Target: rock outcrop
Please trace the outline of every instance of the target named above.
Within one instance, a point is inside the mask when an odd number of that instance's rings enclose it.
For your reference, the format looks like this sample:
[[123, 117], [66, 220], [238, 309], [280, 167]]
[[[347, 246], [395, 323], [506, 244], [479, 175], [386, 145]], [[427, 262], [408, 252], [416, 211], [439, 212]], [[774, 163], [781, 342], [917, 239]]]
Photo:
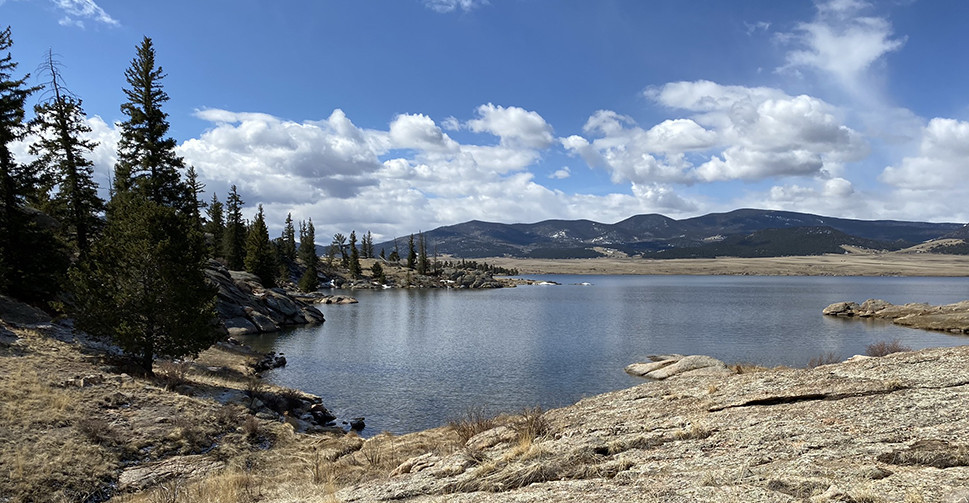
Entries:
[[875, 299], [870, 299], [859, 305], [854, 302], [840, 302], [829, 305], [821, 312], [825, 315], [848, 318], [867, 318], [884, 319], [899, 325], [915, 328], [969, 334], [969, 301], [939, 306], [935, 306], [923, 303], [912, 303], [901, 305], [894, 305], [883, 300]]
[[662, 380], [678, 376], [717, 375], [727, 375], [736, 373], [719, 360], [705, 355], [692, 355], [688, 356], [678, 355], [650, 355], [650, 363], [636, 363], [628, 365], [624, 370], [631, 375], [658, 380]]
[[305, 324], [316, 324], [324, 322], [323, 314], [313, 306], [288, 294], [285, 290], [278, 288], [264, 288], [256, 275], [240, 271], [228, 271], [221, 263], [211, 260], [205, 272], [208, 279], [218, 286], [217, 312], [229, 335], [237, 335], [277, 331], [284, 327]]
[[543, 413], [544, 429], [533, 429], [521, 421], [484, 430], [453, 450], [435, 449], [399, 461], [391, 476], [341, 489], [334, 495], [338, 501], [469, 502], [621, 501], [654, 502], [818, 502], [961, 501], [969, 492], [969, 424], [964, 405], [969, 398], [969, 346], [907, 352], [808, 369], [773, 369], [760, 372], [718, 376], [686, 375], [584, 399], [575, 405]]

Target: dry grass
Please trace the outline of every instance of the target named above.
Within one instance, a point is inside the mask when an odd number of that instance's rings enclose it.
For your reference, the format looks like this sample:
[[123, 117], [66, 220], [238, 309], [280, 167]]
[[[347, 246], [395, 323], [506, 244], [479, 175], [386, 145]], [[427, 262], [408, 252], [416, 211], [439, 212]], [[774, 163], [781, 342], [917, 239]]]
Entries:
[[912, 349], [906, 346], [902, 345], [898, 339], [895, 339], [891, 341], [881, 341], [867, 346], [866, 353], [868, 356], [879, 357], [888, 355], [893, 353], [913, 351]]
[[809, 368], [814, 368], [819, 366], [837, 363], [841, 363], [842, 359], [837, 353], [831, 352], [824, 352], [810, 359], [807, 366]]
[[472, 407], [467, 410], [462, 418], [449, 421], [448, 426], [457, 434], [461, 444], [465, 443], [474, 436], [480, 433], [491, 429], [497, 426], [498, 422], [495, 417], [484, 412], [482, 408], [478, 407]]

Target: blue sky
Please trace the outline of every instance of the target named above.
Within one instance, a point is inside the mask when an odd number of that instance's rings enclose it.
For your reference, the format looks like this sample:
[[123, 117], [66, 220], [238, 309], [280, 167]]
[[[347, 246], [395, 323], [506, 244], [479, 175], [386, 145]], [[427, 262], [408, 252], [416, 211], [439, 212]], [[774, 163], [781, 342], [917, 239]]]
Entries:
[[[298, 219], [313, 217], [320, 235], [372, 230], [380, 239], [474, 219], [512, 223], [584, 218], [611, 223], [642, 212], [684, 217], [745, 207], [773, 208], [845, 217], [968, 222], [966, 164], [969, 154], [969, 77], [962, 61], [969, 50], [963, 27], [969, 5], [960, 1], [712, 1], [423, 0], [258, 2], [254, 0], [139, 2], [116, 0], [0, 0], [0, 23], [13, 28], [13, 55], [23, 73], [37, 68], [49, 47], [56, 53], [70, 88], [82, 98], [99, 147], [94, 154], [99, 182], [106, 185], [117, 143], [124, 73], [143, 35], [153, 38], [171, 100], [165, 105], [182, 157], [197, 168], [208, 190], [223, 200], [229, 185], [237, 184], [251, 215], [262, 202], [276, 231], [288, 211]], [[14, 148], [19, 160], [29, 158], [25, 144]]]

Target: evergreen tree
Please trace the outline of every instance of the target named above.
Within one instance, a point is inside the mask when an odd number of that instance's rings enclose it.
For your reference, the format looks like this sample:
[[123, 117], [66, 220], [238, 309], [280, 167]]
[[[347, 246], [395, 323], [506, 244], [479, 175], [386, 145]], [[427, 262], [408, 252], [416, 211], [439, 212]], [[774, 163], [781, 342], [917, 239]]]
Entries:
[[382, 283], [386, 283], [386, 278], [382, 267], [379, 262], [374, 262], [371, 268], [371, 275], [373, 279]]
[[33, 172], [45, 174], [42, 192], [56, 191], [46, 202], [43, 208], [47, 213], [61, 222], [62, 236], [73, 243], [82, 256], [88, 254], [91, 240], [103, 224], [98, 214], [104, 209], [104, 203], [97, 194], [97, 185], [93, 180], [93, 163], [87, 158], [98, 143], [81, 137], [92, 130], [86, 123], [80, 99], [73, 96], [65, 87], [53, 55], [50, 51], [43, 68], [51, 80], [47, 83], [49, 98], [34, 107], [35, 117], [29, 124], [37, 139], [29, 148], [30, 153], [38, 157], [31, 165]]
[[162, 111], [161, 105], [170, 99], [162, 88], [161, 81], [165, 76], [161, 67], [155, 65], [155, 53], [151, 38], [144, 37], [130, 66], [124, 73], [129, 87], [122, 89], [128, 101], [121, 105], [122, 113], [129, 117], [121, 125], [121, 137], [118, 148], [118, 159], [115, 167], [114, 192], [137, 190], [153, 202], [185, 211], [190, 203], [189, 192], [181, 181], [178, 170], [183, 168], [183, 160], [175, 154], [176, 140], [167, 136], [169, 128], [167, 113]]
[[212, 199], [207, 208], [207, 220], [204, 226], [204, 231], [211, 236], [211, 253], [214, 258], [225, 258], [222, 249], [223, 238], [225, 229], [224, 212], [224, 206], [218, 199], [216, 194], [213, 194]]
[[359, 252], [356, 245], [356, 238], [355, 231], [351, 231], [349, 240], [350, 254], [348, 261], [348, 268], [350, 276], [355, 279], [361, 277], [361, 266], [359, 260]]
[[244, 203], [238, 194], [236, 186], [232, 185], [226, 203], [226, 218], [225, 231], [223, 235], [222, 251], [226, 262], [226, 267], [231, 270], [242, 270], [244, 266], [246, 229], [242, 217], [242, 207]]
[[341, 256], [341, 263], [344, 268], [349, 268], [349, 256], [347, 252], [346, 245], [346, 237], [341, 233], [337, 233], [333, 235], [333, 239], [331, 243], [331, 247], [339, 252]]
[[25, 98], [40, 88], [25, 86], [29, 75], [16, 79], [13, 74], [17, 66], [8, 50], [13, 44], [10, 27], [0, 31], [0, 52], [7, 51], [6, 55], [0, 58], [0, 292], [28, 301], [50, 300], [60, 287], [61, 276], [67, 267], [67, 258], [60, 243], [53, 234], [50, 224], [46, 224], [42, 215], [27, 206], [38, 202], [40, 181], [32, 168], [15, 162], [10, 148], [12, 143], [24, 137]]
[[419, 251], [417, 267], [418, 273], [426, 276], [429, 272], [429, 265], [425, 238], [422, 232], [419, 235]]
[[414, 237], [412, 233], [409, 238], [409, 251], [407, 259], [407, 267], [411, 269], [415, 269], [417, 259], [417, 255], [415, 247]]
[[203, 271], [206, 259], [205, 243], [192, 202], [193, 190], [178, 174], [183, 165], [174, 152], [175, 140], [164, 137], [169, 125], [160, 107], [168, 98], [161, 87], [162, 69], [156, 68], [152, 42], [146, 36], [125, 75], [130, 86], [124, 90], [129, 100], [120, 108], [130, 118], [121, 124], [121, 140], [115, 174], [113, 197], [107, 206], [105, 231], [92, 249], [88, 259], [81, 262], [71, 275], [76, 301], [76, 322], [78, 328], [97, 335], [110, 336], [129, 354], [135, 357], [144, 371], [151, 375], [153, 359], [157, 356], [173, 358], [197, 353], [213, 344], [219, 336], [212, 326], [214, 320], [215, 290], [206, 280]]
[[186, 173], [186, 186], [187, 190], [186, 199], [186, 206], [185, 211], [201, 229], [202, 222], [201, 211], [206, 205], [200, 198], [201, 194], [204, 190], [204, 184], [199, 181], [197, 173], [193, 165], [190, 165]]
[[315, 229], [311, 219], [309, 219], [309, 224], [300, 223], [300, 243], [298, 251], [299, 259], [307, 267], [299, 281], [298, 287], [302, 291], [308, 293], [318, 290], [318, 268], [317, 270], [318, 257], [316, 253], [315, 240]]
[[361, 241], [361, 246], [364, 259], [365, 258], [375, 258], [374, 251], [373, 238], [371, 233], [369, 230], [364, 236]]
[[281, 253], [284, 258], [290, 262], [296, 261], [296, 245], [295, 230], [292, 218], [291, 213], [288, 213], [285, 222], [284, 228], [281, 237]]
[[268, 288], [275, 286], [276, 263], [275, 248], [270, 241], [268, 229], [266, 225], [261, 203], [258, 207], [258, 212], [247, 234], [246, 247], [245, 267], [247, 271], [259, 277], [263, 285]]
[[319, 258], [316, 253], [315, 240], [315, 229], [311, 217], [306, 224], [301, 222], [300, 237], [300, 244], [298, 250], [298, 259], [305, 265], [315, 264]]

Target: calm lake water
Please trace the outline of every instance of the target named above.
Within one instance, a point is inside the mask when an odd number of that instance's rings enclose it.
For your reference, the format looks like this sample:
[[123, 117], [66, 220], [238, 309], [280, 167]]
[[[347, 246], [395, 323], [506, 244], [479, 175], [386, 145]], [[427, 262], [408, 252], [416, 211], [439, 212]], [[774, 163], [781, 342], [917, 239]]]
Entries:
[[340, 419], [365, 415], [368, 435], [387, 430], [398, 434], [438, 426], [474, 407], [493, 412], [515, 412], [527, 407], [553, 408], [570, 404], [583, 397], [642, 383], [624, 373], [623, 367], [657, 353], [707, 354], [729, 363], [746, 362], [764, 365], [805, 366], [809, 359], [827, 351], [846, 357], [863, 352], [873, 342], [897, 339], [912, 349], [969, 344], [969, 337], [909, 329], [877, 321], [842, 320], [820, 315], [823, 308], [836, 301], [880, 298], [893, 303], [922, 302], [941, 304], [969, 299], [969, 278], [867, 278], [694, 276], [529, 276], [562, 283], [558, 286], [531, 286], [493, 290], [413, 290], [355, 291], [359, 305], [319, 306], [328, 320], [321, 326], [246, 339], [258, 349], [284, 353], [289, 364], [264, 376], [271, 382], [317, 394]]

